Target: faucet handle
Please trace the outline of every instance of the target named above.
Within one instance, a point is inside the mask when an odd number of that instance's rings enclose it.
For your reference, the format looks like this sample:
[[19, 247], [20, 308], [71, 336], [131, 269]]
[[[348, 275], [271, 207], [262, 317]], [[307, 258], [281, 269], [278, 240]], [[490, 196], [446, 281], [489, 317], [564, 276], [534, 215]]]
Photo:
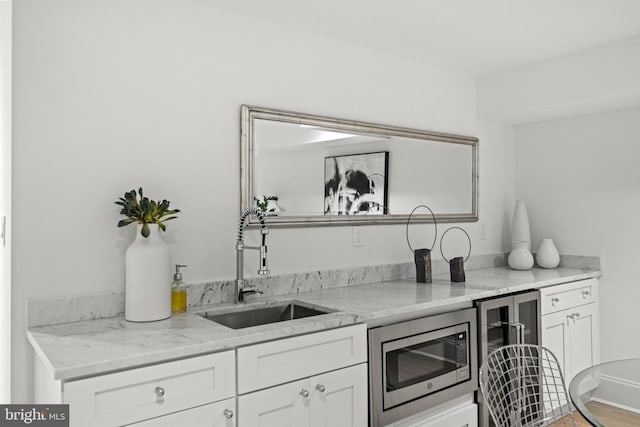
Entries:
[[245, 288], [239, 290], [239, 301], [243, 303], [245, 295], [255, 294], [260, 295], [264, 292], [256, 288], [251, 288], [249, 289]]
[[259, 274], [257, 275], [268, 275], [270, 274], [270, 270], [266, 268], [260, 268], [257, 273]]

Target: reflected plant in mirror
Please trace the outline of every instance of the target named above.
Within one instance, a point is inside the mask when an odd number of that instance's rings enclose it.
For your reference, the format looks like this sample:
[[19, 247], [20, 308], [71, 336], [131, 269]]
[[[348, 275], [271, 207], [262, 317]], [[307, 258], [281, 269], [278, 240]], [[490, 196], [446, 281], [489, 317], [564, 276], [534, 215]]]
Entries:
[[278, 204], [278, 197], [272, 196], [263, 195], [261, 199], [257, 197], [254, 197], [255, 204], [257, 208], [261, 210], [262, 213], [266, 216], [273, 216], [277, 215], [281, 210]]
[[[477, 221], [478, 141], [476, 137], [403, 128], [243, 105], [241, 109], [242, 132], [241, 137], [241, 208], [254, 207], [258, 199], [262, 204], [264, 195], [277, 194], [281, 213], [267, 219], [270, 226], [300, 226], [404, 223], [415, 205], [427, 201], [438, 222], [454, 222]], [[433, 222], [432, 214], [412, 216], [413, 222]]]

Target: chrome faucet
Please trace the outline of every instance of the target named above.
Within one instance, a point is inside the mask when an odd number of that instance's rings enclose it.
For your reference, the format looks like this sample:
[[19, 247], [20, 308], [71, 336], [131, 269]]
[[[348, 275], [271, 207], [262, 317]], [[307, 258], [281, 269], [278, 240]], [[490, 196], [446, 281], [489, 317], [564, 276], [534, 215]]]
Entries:
[[[244, 250], [248, 249], [260, 251], [260, 263], [258, 271], [258, 275], [268, 275], [269, 271], [267, 267], [267, 254], [266, 237], [268, 230], [265, 224], [264, 217], [261, 211], [256, 208], [248, 208], [242, 213], [239, 224], [236, 246], [237, 256], [237, 273], [236, 278], [235, 303], [243, 302], [246, 294], [262, 294], [262, 292], [256, 288], [244, 288], [244, 274], [243, 270], [244, 264]], [[243, 240], [243, 235], [246, 218], [251, 215], [255, 216], [261, 222], [261, 246], [245, 246]]]

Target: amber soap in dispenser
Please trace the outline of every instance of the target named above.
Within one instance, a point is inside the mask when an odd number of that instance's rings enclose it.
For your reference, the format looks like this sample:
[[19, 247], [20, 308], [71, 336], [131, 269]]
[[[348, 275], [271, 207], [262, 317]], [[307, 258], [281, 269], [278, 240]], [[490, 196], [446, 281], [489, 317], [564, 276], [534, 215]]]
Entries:
[[187, 294], [186, 287], [182, 279], [182, 274], [180, 271], [181, 268], [186, 268], [188, 265], [182, 265], [176, 264], [176, 271], [173, 276], [173, 280], [171, 284], [171, 309], [172, 313], [181, 313], [186, 311], [187, 303]]

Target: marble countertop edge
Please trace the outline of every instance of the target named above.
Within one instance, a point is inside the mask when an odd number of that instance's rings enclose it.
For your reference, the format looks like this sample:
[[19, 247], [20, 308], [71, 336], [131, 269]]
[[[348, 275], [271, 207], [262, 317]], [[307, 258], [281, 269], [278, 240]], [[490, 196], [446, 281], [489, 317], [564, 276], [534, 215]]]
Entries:
[[[448, 273], [435, 275], [432, 284], [421, 284], [411, 280], [400, 280], [326, 289], [264, 298], [265, 301], [299, 300], [308, 304], [331, 308], [336, 312], [313, 317], [237, 330], [230, 329], [205, 319], [191, 312], [174, 316], [166, 320], [144, 324], [127, 322], [122, 315], [107, 318], [27, 328], [26, 334], [37, 355], [56, 380], [71, 380], [225, 350], [267, 341], [359, 323], [382, 324], [386, 319], [418, 313], [422, 315], [445, 307], [472, 303], [477, 300], [574, 281], [600, 277], [602, 273], [599, 267], [593, 270], [580, 268], [536, 269], [529, 271], [513, 271], [506, 266], [468, 271], [466, 283], [450, 283]], [[204, 311], [207, 307], [199, 307], [195, 312]]]
[[[74, 336], [72, 330], [75, 324], [58, 324], [47, 327], [30, 328], [27, 332], [27, 337], [40, 359], [44, 361], [45, 366], [56, 380], [74, 380], [101, 374], [109, 373], [190, 357], [232, 349], [261, 342], [314, 332], [360, 323], [361, 319], [357, 315], [343, 312], [335, 312], [312, 318], [299, 319], [289, 322], [285, 325], [277, 324], [264, 325], [243, 330], [235, 330], [221, 326], [190, 313], [181, 315], [203, 323], [201, 329], [206, 330], [204, 334], [188, 334], [193, 342], [186, 344], [182, 343], [174, 345], [167, 343], [157, 348], [143, 349], [135, 351], [124, 352], [117, 358], [113, 359], [97, 357], [82, 361], [72, 360], [73, 356], [66, 359], [58, 356], [67, 354], [63, 348], [69, 344], [69, 338]], [[78, 338], [86, 348], [91, 348], [96, 343], [91, 341], [91, 336], [78, 334]], [[109, 320], [125, 322], [121, 315]], [[87, 321], [77, 322], [77, 326], [99, 321]], [[140, 323], [132, 327], [144, 327]], [[71, 353], [81, 350], [76, 348]], [[105, 345], [102, 341], [99, 346]], [[101, 336], [98, 331], [96, 336]], [[65, 329], [68, 335], [65, 337]]]

